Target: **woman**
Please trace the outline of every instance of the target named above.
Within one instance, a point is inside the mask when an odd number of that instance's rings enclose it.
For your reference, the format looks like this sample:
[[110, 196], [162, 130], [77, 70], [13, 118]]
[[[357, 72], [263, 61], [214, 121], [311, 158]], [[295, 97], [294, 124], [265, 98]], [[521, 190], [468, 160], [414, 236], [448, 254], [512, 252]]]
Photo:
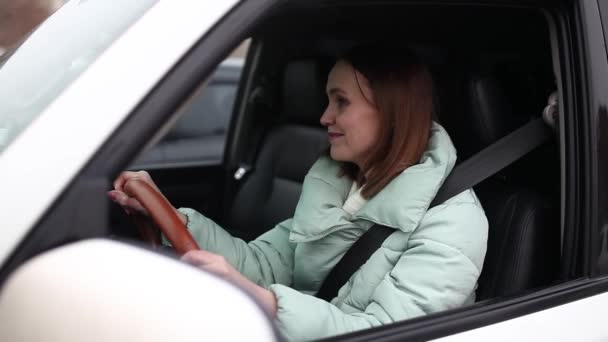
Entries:
[[[193, 209], [181, 208], [177, 211], [203, 250], [186, 253], [183, 260], [221, 276], [249, 290], [274, 318], [279, 329], [288, 340], [309, 340], [389, 323], [474, 302], [474, 293], [485, 255], [488, 224], [481, 205], [472, 190], [468, 190], [433, 208], [428, 207], [454, 165], [457, 153], [442, 126], [432, 122], [433, 102], [432, 81], [428, 70], [408, 51], [368, 49], [355, 50], [337, 62], [329, 74], [326, 90], [330, 103], [319, 121], [328, 129], [330, 152], [314, 164], [305, 178], [301, 195], [293, 218], [286, 220], [250, 243], [232, 237], [222, 228]], [[330, 303], [314, 297], [325, 277], [353, 243], [375, 223], [391, 227], [396, 230], [341, 289]], [[117, 179], [109, 196], [128, 209], [143, 210], [137, 202], [122, 192], [123, 184], [132, 177], [143, 178], [154, 184], [146, 172], [125, 172]]]

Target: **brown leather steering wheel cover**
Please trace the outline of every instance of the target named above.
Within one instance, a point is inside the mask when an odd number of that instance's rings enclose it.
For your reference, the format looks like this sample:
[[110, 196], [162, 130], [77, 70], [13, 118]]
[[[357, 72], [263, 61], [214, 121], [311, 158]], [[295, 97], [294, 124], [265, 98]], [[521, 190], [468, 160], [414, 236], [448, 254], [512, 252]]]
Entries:
[[[190, 233], [180, 219], [173, 207], [163, 195], [146, 182], [136, 178], [132, 178], [124, 186], [125, 193], [130, 196], [138, 200], [148, 212], [153, 220], [157, 225], [178, 254], [182, 255], [192, 250], [201, 250]], [[144, 233], [144, 239], [149, 232], [149, 230]]]

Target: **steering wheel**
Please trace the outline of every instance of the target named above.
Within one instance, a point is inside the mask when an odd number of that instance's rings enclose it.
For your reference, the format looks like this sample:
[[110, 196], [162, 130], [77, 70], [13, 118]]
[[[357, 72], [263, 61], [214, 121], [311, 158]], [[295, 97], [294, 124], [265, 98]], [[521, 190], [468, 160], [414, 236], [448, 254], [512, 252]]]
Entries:
[[190, 233], [182, 222], [172, 206], [165, 197], [150, 185], [144, 181], [136, 178], [132, 178], [124, 186], [124, 190], [126, 194], [138, 200], [148, 212], [150, 216], [150, 218], [138, 213], [132, 214], [135, 222], [143, 239], [157, 248], [160, 244], [160, 235], [159, 228], [178, 254], [182, 255], [192, 250], [201, 250]]

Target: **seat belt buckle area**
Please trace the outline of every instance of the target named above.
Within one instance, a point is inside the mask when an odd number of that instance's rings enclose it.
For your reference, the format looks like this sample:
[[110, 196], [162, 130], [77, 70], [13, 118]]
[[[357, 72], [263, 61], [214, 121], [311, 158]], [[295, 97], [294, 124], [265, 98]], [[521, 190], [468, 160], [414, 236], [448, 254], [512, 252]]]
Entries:
[[543, 110], [542, 116], [545, 123], [549, 126], [556, 132], [559, 130], [559, 115], [558, 98], [558, 94], [555, 90], [548, 98], [547, 104]]
[[235, 180], [239, 181], [243, 179], [251, 170], [252, 168], [250, 165], [246, 164], [239, 164], [239, 166], [237, 170], [235, 171], [234, 176], [233, 176]]

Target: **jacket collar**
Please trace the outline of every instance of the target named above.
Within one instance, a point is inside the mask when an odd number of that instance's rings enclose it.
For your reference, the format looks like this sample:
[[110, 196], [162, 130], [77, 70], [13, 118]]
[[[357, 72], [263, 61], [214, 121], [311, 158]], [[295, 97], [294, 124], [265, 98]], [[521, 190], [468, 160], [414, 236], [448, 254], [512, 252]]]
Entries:
[[407, 232], [413, 231], [418, 225], [445, 179], [453, 168], [456, 160], [456, 151], [446, 131], [438, 123], [433, 123], [427, 149], [423, 154], [419, 164], [409, 167], [391, 181], [388, 185], [372, 198], [353, 216], [341, 209], [353, 182], [347, 177], [338, 177], [340, 164], [327, 157], [320, 158], [311, 169], [305, 179], [301, 196], [295, 211], [290, 240], [297, 242], [302, 242], [316, 240], [338, 230], [353, 226], [351, 222], [360, 219], [387, 226]]

